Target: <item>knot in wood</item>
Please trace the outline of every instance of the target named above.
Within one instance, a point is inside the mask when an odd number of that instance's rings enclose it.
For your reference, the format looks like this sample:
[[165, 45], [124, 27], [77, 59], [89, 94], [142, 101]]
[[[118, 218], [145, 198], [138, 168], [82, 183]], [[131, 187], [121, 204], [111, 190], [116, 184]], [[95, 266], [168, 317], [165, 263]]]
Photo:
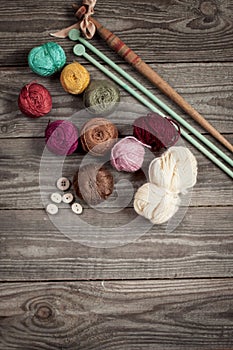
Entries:
[[209, 0], [205, 0], [201, 2], [200, 6], [200, 10], [203, 15], [207, 17], [214, 17], [218, 13], [218, 9], [217, 4], [213, 1]]
[[51, 308], [47, 306], [40, 306], [36, 312], [35, 316], [40, 320], [42, 321], [46, 321], [50, 319], [51, 318], [53, 313]]
[[2, 133], [7, 133], [8, 131], [8, 125], [4, 124], [1, 128]]

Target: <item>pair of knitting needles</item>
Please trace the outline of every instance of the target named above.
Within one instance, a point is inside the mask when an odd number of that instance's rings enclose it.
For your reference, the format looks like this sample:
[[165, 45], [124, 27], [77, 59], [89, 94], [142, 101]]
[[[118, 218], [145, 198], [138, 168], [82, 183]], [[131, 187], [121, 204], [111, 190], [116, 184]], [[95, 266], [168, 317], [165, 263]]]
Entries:
[[[132, 77], [100, 51], [81, 36], [81, 32], [76, 29], [71, 29], [69, 32], [69, 38], [73, 41], [79, 41], [81, 44], [74, 45], [73, 51], [75, 55], [82, 56], [95, 66], [105, 74], [151, 110], [165, 117], [166, 116], [152, 104], [113, 73], [87, 53], [85, 47], [87, 48], [95, 54], [132, 84], [136, 87], [154, 102], [168, 113], [178, 122], [204, 143], [230, 165], [233, 166], [233, 161], [223, 152], [210, 141], [187, 122], [169, 107], [147, 89], [140, 83]], [[233, 179], [233, 172], [223, 163], [183, 129], [181, 128], [181, 135], [185, 138], [227, 174]]]
[[[92, 33], [94, 27], [102, 39], [106, 42], [109, 47], [113, 50], [141, 74], [145, 77], [179, 106], [222, 144], [232, 152], [233, 152], [233, 145], [198, 112], [180, 95], [155, 71], [147, 64], [131, 49], [118, 37], [100, 23], [94, 17], [89, 17], [87, 22], [85, 20], [84, 26], [87, 30], [85, 34], [89, 33], [92, 38]], [[50, 33], [51, 36], [62, 38], [66, 38], [70, 30], [74, 28], [79, 29], [82, 24], [84, 16], [87, 10], [86, 5], [92, 5], [90, 4], [96, 0], [83, 0], [83, 4], [85, 5], [80, 8], [75, 4], [72, 5], [76, 11], [75, 16], [82, 21], [71, 26], [63, 29], [55, 33]]]

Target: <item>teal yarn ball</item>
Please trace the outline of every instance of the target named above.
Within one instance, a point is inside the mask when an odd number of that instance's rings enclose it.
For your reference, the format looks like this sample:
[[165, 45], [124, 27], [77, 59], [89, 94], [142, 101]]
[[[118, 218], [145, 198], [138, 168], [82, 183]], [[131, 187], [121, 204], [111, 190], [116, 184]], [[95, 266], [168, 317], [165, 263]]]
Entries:
[[54, 42], [49, 42], [40, 46], [33, 48], [30, 52], [28, 56], [28, 62], [29, 66], [33, 72], [41, 76], [50, 76], [60, 70], [65, 65], [66, 61], [66, 56], [64, 51], [61, 46]]

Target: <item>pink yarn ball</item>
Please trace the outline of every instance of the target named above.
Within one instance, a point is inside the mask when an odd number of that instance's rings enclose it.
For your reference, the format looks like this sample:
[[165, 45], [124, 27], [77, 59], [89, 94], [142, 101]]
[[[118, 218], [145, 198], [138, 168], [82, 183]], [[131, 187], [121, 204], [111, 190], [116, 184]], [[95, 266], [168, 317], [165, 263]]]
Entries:
[[73, 153], [77, 149], [78, 143], [78, 131], [76, 127], [72, 122], [65, 120], [58, 120], [53, 122], [48, 125], [45, 131], [46, 145], [49, 150], [54, 153], [58, 155], [69, 155]]
[[145, 150], [143, 144], [133, 137], [126, 137], [115, 144], [111, 151], [111, 163], [114, 168], [119, 171], [132, 172], [134, 172], [140, 169], [142, 165], [144, 160]]

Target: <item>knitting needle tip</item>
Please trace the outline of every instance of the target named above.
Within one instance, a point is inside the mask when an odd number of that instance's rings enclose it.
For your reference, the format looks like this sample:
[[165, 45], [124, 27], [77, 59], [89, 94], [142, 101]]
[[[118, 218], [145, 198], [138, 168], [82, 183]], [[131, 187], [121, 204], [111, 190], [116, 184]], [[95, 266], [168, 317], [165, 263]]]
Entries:
[[83, 56], [85, 53], [85, 47], [81, 44], [77, 44], [73, 47], [73, 51], [76, 56]]
[[74, 29], [78, 30], [79, 28], [79, 23], [76, 23], [66, 28], [62, 28], [64, 29], [58, 31], [58, 32], [53, 33], [49, 33], [50, 36], [63, 39], [67, 37], [69, 32], [73, 29]]
[[77, 41], [81, 35], [81, 32], [79, 30], [75, 29], [71, 29], [68, 34], [69, 39], [73, 41]]
[[65, 34], [61, 34], [63, 33], [59, 34], [59, 32], [55, 32], [57, 33], [49, 33], [50, 36], [57, 38], [64, 39], [66, 37]]

